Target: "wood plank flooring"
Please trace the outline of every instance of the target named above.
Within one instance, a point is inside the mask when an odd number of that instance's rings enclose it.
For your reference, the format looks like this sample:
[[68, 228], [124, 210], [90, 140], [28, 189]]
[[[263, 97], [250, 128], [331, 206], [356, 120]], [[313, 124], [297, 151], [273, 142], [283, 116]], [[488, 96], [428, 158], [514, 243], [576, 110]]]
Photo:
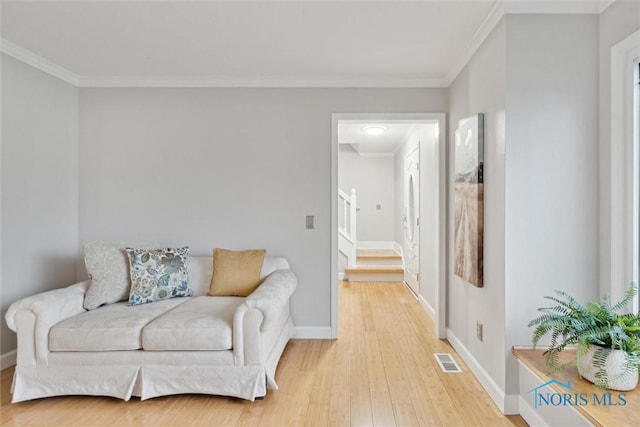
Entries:
[[400, 283], [358, 283], [342, 282], [340, 292], [340, 327], [338, 340], [292, 340], [288, 345], [279, 364], [276, 378], [280, 390], [269, 391], [265, 399], [254, 403], [231, 398], [201, 395], [169, 396], [140, 401], [137, 397], [128, 402], [106, 397], [56, 397], [15, 404], [10, 404], [10, 391], [13, 368], [1, 372], [1, 426], [321, 426], [527, 426], [520, 416], [506, 417], [502, 415], [458, 356], [453, 354], [465, 373], [459, 374], [443, 374], [431, 353], [438, 352], [454, 352], [449, 343], [434, 338], [432, 322], [406, 287]]

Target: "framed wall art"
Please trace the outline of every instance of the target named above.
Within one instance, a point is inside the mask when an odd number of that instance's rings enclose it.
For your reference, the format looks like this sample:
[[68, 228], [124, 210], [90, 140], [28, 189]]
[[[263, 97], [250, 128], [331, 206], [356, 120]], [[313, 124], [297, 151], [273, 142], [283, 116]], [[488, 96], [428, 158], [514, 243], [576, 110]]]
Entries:
[[484, 179], [483, 175], [484, 161], [484, 115], [481, 113], [474, 116], [460, 120], [455, 134], [454, 161], [454, 274], [469, 283], [477, 287], [483, 287], [483, 251], [484, 229], [483, 225], [484, 215]]

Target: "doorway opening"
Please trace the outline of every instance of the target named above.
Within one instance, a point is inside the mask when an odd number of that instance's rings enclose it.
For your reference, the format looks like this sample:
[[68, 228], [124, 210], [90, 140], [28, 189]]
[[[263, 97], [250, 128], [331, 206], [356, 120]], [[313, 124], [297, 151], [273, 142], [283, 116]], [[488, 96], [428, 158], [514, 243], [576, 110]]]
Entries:
[[[446, 249], [446, 177], [445, 114], [422, 113], [418, 114], [332, 114], [332, 188], [331, 325], [332, 337], [338, 337], [338, 297], [339, 281], [345, 276], [366, 278], [360, 281], [386, 281], [370, 279], [365, 275], [371, 273], [386, 275], [389, 281], [404, 281], [434, 320], [438, 338], [444, 338], [446, 334]], [[402, 266], [385, 265], [373, 270], [355, 265], [358, 251], [389, 250], [402, 254]], [[396, 264], [391, 261], [382, 264]], [[358, 271], [359, 267], [367, 272]]]

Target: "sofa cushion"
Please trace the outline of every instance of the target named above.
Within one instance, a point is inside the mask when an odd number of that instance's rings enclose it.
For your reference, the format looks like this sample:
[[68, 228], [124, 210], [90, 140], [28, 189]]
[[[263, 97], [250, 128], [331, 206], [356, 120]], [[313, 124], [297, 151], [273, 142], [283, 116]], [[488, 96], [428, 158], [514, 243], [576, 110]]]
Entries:
[[241, 297], [219, 297], [200, 296], [191, 299], [187, 302], [163, 314], [144, 327], [142, 334], [142, 345], [145, 350], [228, 350], [232, 348], [232, 328], [235, 309], [245, 300]]
[[53, 326], [49, 333], [49, 347], [51, 351], [100, 351], [133, 350], [142, 349], [142, 328], [161, 314], [189, 300], [179, 298], [136, 306], [129, 306], [124, 302], [103, 306], [94, 310], [82, 313], [64, 320]]
[[83, 243], [85, 265], [91, 281], [90, 286], [84, 297], [84, 308], [90, 310], [94, 309], [104, 304], [109, 304], [126, 300], [129, 296], [131, 282], [130, 277], [128, 257], [123, 248], [130, 247], [150, 248], [150, 244], [120, 243], [109, 243], [88, 241]]
[[233, 251], [215, 248], [213, 258], [213, 273], [209, 295], [216, 296], [246, 296], [250, 294], [257, 288], [260, 283], [260, 275], [266, 252], [266, 250], [255, 250]]
[[189, 285], [188, 254], [188, 247], [177, 248], [157, 249], [150, 250], [126, 248], [130, 263], [131, 283], [131, 290], [129, 298], [129, 305], [138, 305], [178, 297], [192, 296], [192, 291]]

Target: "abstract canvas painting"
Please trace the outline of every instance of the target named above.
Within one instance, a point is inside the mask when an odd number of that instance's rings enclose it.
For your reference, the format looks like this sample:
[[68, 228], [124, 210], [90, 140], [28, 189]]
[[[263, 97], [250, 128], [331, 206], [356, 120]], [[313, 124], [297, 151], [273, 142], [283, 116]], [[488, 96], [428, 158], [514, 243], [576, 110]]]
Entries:
[[482, 113], [471, 117], [460, 120], [455, 135], [454, 158], [454, 247], [455, 255], [454, 272], [456, 276], [477, 287], [483, 287], [483, 201], [484, 117]]

